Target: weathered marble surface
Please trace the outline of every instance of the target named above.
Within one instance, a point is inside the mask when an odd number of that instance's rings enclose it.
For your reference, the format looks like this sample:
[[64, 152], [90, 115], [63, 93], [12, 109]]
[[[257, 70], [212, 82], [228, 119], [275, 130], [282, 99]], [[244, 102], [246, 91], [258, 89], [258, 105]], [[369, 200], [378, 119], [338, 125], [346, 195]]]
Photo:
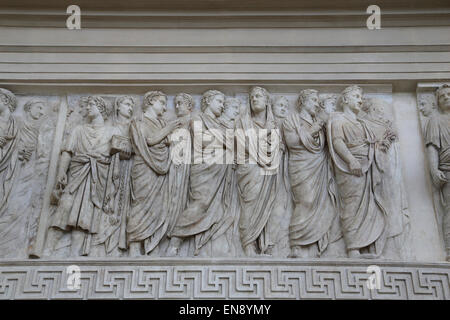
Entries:
[[[18, 122], [15, 111], [16, 99], [12, 92], [2, 88], [1, 130], [2, 176], [2, 256], [7, 257], [93, 257], [158, 256], [257, 257], [360, 257], [412, 260], [409, 215], [398, 151], [398, 139], [388, 100], [364, 96], [362, 88], [350, 85], [339, 94], [322, 93], [312, 89], [303, 89], [293, 104], [287, 97], [270, 93], [263, 87], [251, 87], [248, 94], [229, 97], [217, 90], [207, 90], [197, 101], [190, 95], [183, 93], [171, 97], [160, 91], [149, 91], [144, 96], [122, 95], [71, 95], [59, 98], [61, 103], [59, 130], [53, 119], [53, 135], [41, 130], [40, 117], [58, 112], [48, 105], [48, 101], [32, 99], [24, 105], [25, 120]], [[26, 188], [28, 177], [39, 163], [44, 180], [49, 170], [53, 172], [54, 180], [49, 177], [45, 207], [40, 187]], [[48, 147], [52, 142], [56, 161], [50, 162], [45, 155], [36, 151], [46, 133]], [[18, 205], [29, 206], [30, 210], [21, 210]], [[29, 164], [34, 151], [36, 160]], [[169, 100], [172, 113], [167, 114]], [[40, 224], [36, 231], [36, 218]]]
[[[380, 269], [379, 289], [369, 289], [367, 282], [373, 273], [367, 272], [373, 261], [364, 260], [296, 259], [277, 259], [273, 260], [259, 259], [212, 259], [201, 258], [180, 260], [171, 258], [147, 259], [102, 260], [87, 258], [82, 261], [76, 260], [0, 261], [0, 299], [205, 299], [377, 299], [446, 300], [450, 299], [449, 277], [450, 271], [447, 263], [413, 263], [380, 261], [376, 264]], [[79, 289], [74, 288], [74, 274], [72, 270], [80, 271]]]
[[[158, 294], [138, 289], [113, 295], [105, 293], [104, 298], [250, 297], [267, 298], [351, 298], [359, 294], [361, 298], [448, 298], [448, 281], [442, 280], [443, 295], [419, 290], [424, 270], [437, 279], [446, 278], [446, 263], [430, 267], [413, 264], [421, 236], [415, 232], [402, 165], [401, 148], [403, 143], [397, 131], [397, 121], [390, 93], [366, 93], [358, 86], [342, 86], [337, 90], [299, 89], [298, 94], [269, 91], [261, 87], [247, 88], [232, 94], [210, 89], [202, 95], [184, 93], [174, 94], [152, 91], [142, 94], [73, 94], [54, 96], [21, 95], [18, 99], [11, 91], [2, 88], [1, 133], [2, 224], [1, 270], [24, 270], [31, 277], [38, 277], [42, 266], [57, 278], [66, 276], [61, 259], [69, 259], [71, 265], [81, 266], [82, 274], [93, 271], [92, 261], [108, 274], [118, 271], [135, 273], [200, 272], [191, 285], [196, 294], [184, 291], [178, 295], [160, 288]], [[301, 281], [318, 273], [350, 274], [371, 265], [385, 266], [391, 280], [401, 274], [400, 261], [410, 266], [411, 272], [406, 289], [394, 295], [389, 281], [377, 292], [362, 288], [332, 296], [271, 282], [270, 293], [262, 296], [249, 291], [241, 295], [210, 294], [194, 288], [204, 286], [205, 272], [227, 273], [226, 265], [244, 275], [253, 272], [247, 261], [241, 267], [240, 262], [250, 258], [270, 278], [280, 273], [285, 260]], [[6, 298], [91, 298], [97, 295], [90, 283], [74, 295], [38, 291], [30, 296], [28, 290], [10, 292], [12, 277], [0, 272], [0, 293]], [[422, 123], [425, 131], [428, 119], [438, 114], [438, 105], [430, 92], [418, 94], [418, 106], [424, 116]], [[169, 259], [175, 266], [164, 271], [160, 266], [141, 271], [140, 262], [124, 269], [122, 262], [147, 261], [153, 265], [157, 259]], [[444, 231], [440, 236], [445, 247], [445, 210], [439, 196], [443, 190], [436, 188], [437, 223]], [[223, 264], [190, 268], [206, 258], [219, 259]], [[323, 261], [324, 270], [308, 267], [308, 261]], [[316, 284], [322, 288], [325, 280], [320, 278]], [[329, 267], [330, 260], [340, 267]], [[364, 227], [355, 233], [356, 225]]]
[[435, 207], [437, 211], [437, 216], [441, 230], [447, 257], [447, 261], [450, 261], [450, 217], [449, 213], [450, 207], [450, 160], [448, 155], [450, 151], [450, 88], [449, 84], [443, 84], [434, 88], [434, 92], [428, 92], [431, 90], [418, 90], [418, 108], [420, 112], [424, 141], [428, 163], [429, 171], [432, 184]]

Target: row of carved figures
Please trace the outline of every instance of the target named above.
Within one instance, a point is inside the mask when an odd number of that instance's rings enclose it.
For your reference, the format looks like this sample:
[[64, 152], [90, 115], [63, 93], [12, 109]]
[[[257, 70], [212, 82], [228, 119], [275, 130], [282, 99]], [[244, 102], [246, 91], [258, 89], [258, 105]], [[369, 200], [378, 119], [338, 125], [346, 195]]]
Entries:
[[[386, 114], [386, 103], [377, 99], [364, 99], [361, 87], [351, 86], [344, 89], [340, 95], [320, 99], [318, 90], [308, 89], [300, 91], [294, 113], [289, 111], [289, 100], [283, 97], [271, 97], [268, 91], [260, 86], [250, 89], [248, 106], [216, 90], [208, 90], [202, 95], [200, 113], [194, 114], [194, 100], [190, 94], [180, 93], [174, 97], [176, 120], [166, 120], [167, 96], [159, 91], [150, 91], [143, 97], [142, 114], [136, 117], [136, 100], [130, 95], [115, 98], [112, 125], [105, 122], [109, 116], [105, 100], [99, 96], [87, 96], [80, 100], [82, 123], [71, 129], [64, 141], [58, 164], [56, 181], [51, 198], [52, 209], [46, 240], [46, 255], [51, 257], [60, 255], [101, 257], [148, 256], [253, 257], [257, 256], [290, 257], [349, 257], [406, 259], [409, 231], [408, 209], [402, 181], [397, 136], [391, 120]], [[16, 105], [14, 93], [0, 89], [0, 214], [1, 251], [23, 245], [7, 241], [8, 234], [30, 223], [19, 219], [13, 228], [3, 218], [21, 211], [8, 209], [12, 204], [8, 199], [17, 187], [16, 176], [20, 176], [20, 164], [26, 162], [32, 149], [26, 147], [26, 140], [34, 140], [26, 125], [18, 126], [12, 113]], [[42, 114], [43, 102], [32, 100], [23, 107], [29, 117], [38, 119]], [[439, 130], [442, 144], [443, 128], [448, 137], [449, 126], [441, 124], [442, 117], [437, 117], [440, 127], [429, 123], [430, 131]], [[440, 150], [444, 147], [431, 140], [426, 144]], [[438, 102], [444, 111], [450, 108], [450, 99], [444, 103]], [[441, 88], [438, 96], [450, 91], [446, 88]], [[217, 162], [217, 154], [229, 160]], [[437, 170], [445, 175], [443, 165]], [[207, 159], [216, 154], [216, 160]], [[200, 161], [193, 159], [200, 154]]]

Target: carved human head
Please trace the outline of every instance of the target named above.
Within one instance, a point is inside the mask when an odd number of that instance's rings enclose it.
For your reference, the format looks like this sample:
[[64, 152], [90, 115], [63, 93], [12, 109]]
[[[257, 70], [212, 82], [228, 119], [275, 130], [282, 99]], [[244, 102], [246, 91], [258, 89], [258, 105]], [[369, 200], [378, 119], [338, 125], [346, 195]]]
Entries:
[[383, 100], [374, 98], [366, 98], [368, 99], [363, 99], [363, 103], [361, 107], [361, 110], [365, 112], [369, 118], [383, 120], [385, 117], [385, 103]]
[[45, 103], [43, 100], [37, 99], [30, 99], [24, 106], [24, 110], [33, 120], [37, 120], [41, 118], [44, 114], [43, 110], [44, 110]]
[[270, 96], [267, 90], [264, 88], [257, 86], [251, 88], [250, 93], [250, 105], [251, 109], [254, 113], [258, 113], [262, 111], [265, 111], [269, 103]]
[[432, 115], [437, 110], [437, 106], [435, 102], [433, 97], [423, 97], [419, 100], [418, 105], [419, 111], [424, 115], [422, 116], [428, 117]]
[[15, 108], [16, 108], [17, 102], [15, 95], [10, 91], [6, 89], [0, 88], [0, 112], [7, 108], [11, 113], [14, 112]]
[[320, 104], [321, 109], [327, 114], [329, 114], [336, 111], [338, 96], [334, 94], [327, 94], [321, 99]]
[[126, 119], [130, 119], [131, 118], [133, 114], [133, 110], [135, 105], [135, 101], [133, 97], [126, 95], [125, 96], [121, 96], [117, 98], [116, 97], [115, 106], [115, 116], [118, 117], [122, 117]]
[[163, 115], [166, 111], [167, 97], [163, 92], [159, 91], [151, 91], [149, 92], [148, 92], [144, 95], [143, 106], [142, 108], [144, 113], [148, 110], [149, 107], [152, 107], [158, 117]]
[[319, 106], [319, 100], [318, 91], [313, 89], [305, 89], [301, 91], [300, 90], [299, 96], [297, 101], [297, 105], [299, 110], [304, 110], [310, 114], [311, 116], [315, 116], [318, 110]]
[[182, 117], [187, 115], [191, 113], [194, 107], [194, 101], [192, 96], [188, 94], [184, 93], [180, 93], [175, 96], [174, 101], [175, 112], [177, 116], [178, 117]]
[[224, 113], [230, 120], [234, 120], [239, 116], [241, 105], [241, 101], [237, 98], [231, 97], [229, 97], [225, 99], [224, 108]]
[[440, 110], [444, 112], [450, 112], [450, 86], [447, 84], [443, 84], [443, 85], [439, 87], [436, 91], [436, 99]]
[[86, 116], [91, 118], [95, 118], [99, 113], [105, 121], [108, 117], [108, 114], [106, 102], [105, 101], [102, 97], [98, 96], [88, 96], [88, 97], [84, 99], [85, 106], [86, 110]]
[[283, 96], [279, 96], [274, 99], [272, 103], [272, 110], [275, 117], [280, 118], [286, 118], [288, 114], [289, 104], [289, 102], [287, 98]]
[[346, 87], [341, 93], [338, 104], [343, 110], [346, 106], [347, 107], [356, 114], [358, 114], [361, 109], [363, 101], [363, 91], [361, 87], [354, 85], [352, 86]]
[[208, 90], [203, 94], [201, 102], [201, 111], [204, 112], [208, 109], [210, 109], [212, 113], [213, 113], [215, 117], [219, 117], [222, 113], [224, 108], [225, 95], [221, 92], [217, 90]]

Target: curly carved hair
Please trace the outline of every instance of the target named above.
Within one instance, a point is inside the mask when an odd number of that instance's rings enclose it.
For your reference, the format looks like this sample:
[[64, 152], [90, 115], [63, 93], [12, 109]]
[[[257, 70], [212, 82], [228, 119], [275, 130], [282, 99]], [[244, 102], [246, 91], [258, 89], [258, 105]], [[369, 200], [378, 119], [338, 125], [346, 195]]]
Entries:
[[443, 90], [450, 89], [450, 85], [448, 84], [444, 84], [442, 85], [438, 88], [436, 89], [435, 93], [437, 101], [439, 100], [439, 96]]
[[175, 96], [175, 100], [177, 97], [181, 97], [186, 104], [188, 105], [188, 109], [191, 110], [194, 108], [194, 101], [193, 97], [189, 94], [185, 93], [179, 93]]
[[117, 116], [118, 115], [119, 105], [124, 101], [128, 99], [129, 100], [132, 102], [133, 107], [135, 106], [136, 102], [134, 98], [128, 95], [124, 95], [124, 96], [117, 97], [114, 104], [115, 108], [115, 116]]
[[203, 93], [201, 101], [201, 111], [204, 112], [209, 105], [211, 101], [215, 96], [220, 95], [225, 99], [225, 95], [221, 91], [215, 90], [209, 90], [204, 93]]
[[144, 113], [146, 111], [148, 107], [152, 105], [154, 99], [159, 97], [163, 97], [167, 99], [167, 95], [164, 93], [160, 91], [149, 91], [144, 95], [143, 104], [143, 109]]
[[297, 101], [297, 108], [300, 109], [301, 109], [305, 102], [309, 96], [314, 94], [318, 95], [319, 92], [317, 90], [313, 89], [305, 89], [300, 91]]
[[80, 100], [80, 107], [84, 108], [92, 101], [95, 103], [103, 118], [105, 121], [108, 117], [108, 113], [106, 101], [100, 96], [85, 96], [87, 97], [82, 97]]
[[338, 100], [337, 106], [339, 106], [342, 110], [343, 105], [347, 102], [347, 97], [350, 93], [354, 91], [359, 91], [363, 96], [363, 90], [360, 86], [354, 85], [347, 87], [342, 91], [340, 96]]
[[17, 104], [17, 100], [14, 94], [10, 91], [6, 89], [2, 88], [0, 88], [0, 98], [5, 105], [7, 105], [11, 113], [15, 111]]

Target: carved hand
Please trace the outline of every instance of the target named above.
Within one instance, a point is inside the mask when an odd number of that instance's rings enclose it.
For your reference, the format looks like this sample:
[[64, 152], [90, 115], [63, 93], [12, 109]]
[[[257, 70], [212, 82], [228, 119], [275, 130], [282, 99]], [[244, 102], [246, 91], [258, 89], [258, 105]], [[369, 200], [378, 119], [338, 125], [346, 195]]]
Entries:
[[67, 185], [67, 174], [64, 172], [60, 172], [58, 175], [57, 181], [60, 185], [65, 186]]
[[433, 183], [436, 187], [440, 187], [448, 181], [444, 173], [441, 171], [437, 169], [433, 169], [435, 170], [431, 170], [431, 175]]
[[19, 159], [23, 161], [29, 161], [31, 157], [33, 151], [31, 150], [24, 149], [19, 151], [19, 157], [20, 155]]
[[362, 169], [361, 165], [359, 161], [355, 159], [353, 159], [349, 164], [349, 168], [352, 175], [359, 176], [359, 177], [363, 175], [362, 170]]

